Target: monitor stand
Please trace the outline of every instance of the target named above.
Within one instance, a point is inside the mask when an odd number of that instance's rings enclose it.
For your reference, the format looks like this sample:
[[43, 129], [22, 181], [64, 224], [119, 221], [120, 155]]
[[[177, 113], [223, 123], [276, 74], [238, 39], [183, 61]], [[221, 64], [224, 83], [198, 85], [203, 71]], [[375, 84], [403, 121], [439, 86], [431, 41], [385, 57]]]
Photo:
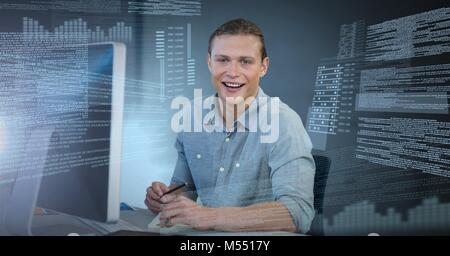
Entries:
[[44, 169], [51, 138], [54, 130], [54, 127], [33, 127], [25, 148], [24, 159], [21, 159], [20, 169], [18, 167], [18, 174], [10, 197], [7, 204], [8, 205], [4, 219], [7, 232], [12, 235], [32, 235], [31, 227], [34, 210]]

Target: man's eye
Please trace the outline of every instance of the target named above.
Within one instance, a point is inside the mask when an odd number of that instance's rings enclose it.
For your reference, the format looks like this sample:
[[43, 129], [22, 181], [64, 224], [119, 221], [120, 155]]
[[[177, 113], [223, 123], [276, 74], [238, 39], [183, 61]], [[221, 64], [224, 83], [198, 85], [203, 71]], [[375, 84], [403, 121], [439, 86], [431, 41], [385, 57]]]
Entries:
[[224, 58], [220, 58], [215, 60], [218, 62], [227, 62], [228, 60]]
[[242, 60], [241, 63], [247, 65], [252, 64], [252, 61], [250, 60]]

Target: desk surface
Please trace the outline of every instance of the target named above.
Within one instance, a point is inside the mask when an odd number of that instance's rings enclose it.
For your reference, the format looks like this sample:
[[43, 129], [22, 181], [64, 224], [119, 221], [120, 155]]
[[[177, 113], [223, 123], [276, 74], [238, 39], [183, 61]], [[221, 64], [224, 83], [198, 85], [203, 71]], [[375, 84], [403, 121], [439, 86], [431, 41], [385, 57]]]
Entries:
[[[102, 234], [94, 229], [94, 228], [87, 225], [78, 219], [72, 216], [63, 214], [55, 214], [51, 215], [35, 215], [33, 221], [33, 234], [40, 235], [67, 235], [73, 233], [88, 235], [100, 235]], [[134, 211], [129, 210], [125, 211], [121, 211], [120, 219], [140, 229], [140, 231], [146, 231], [148, 225], [156, 215], [146, 209], [137, 209]], [[275, 236], [273, 235], [282, 236], [298, 236], [299, 234], [279, 231], [275, 232], [228, 232], [206, 231], [201, 231], [193, 230], [188, 233], [181, 235], [204, 236]], [[133, 232], [123, 232], [117, 234], [128, 235], [133, 235]], [[143, 235], [138, 233], [137, 233], [134, 235]], [[109, 225], [103, 223], [100, 225]]]
[[134, 211], [129, 211], [131, 210], [125, 211], [121, 211], [120, 216], [121, 219], [130, 223], [143, 230], [147, 230], [147, 226], [153, 219], [157, 214], [155, 214], [150, 211], [146, 209], [140, 209], [138, 208]]

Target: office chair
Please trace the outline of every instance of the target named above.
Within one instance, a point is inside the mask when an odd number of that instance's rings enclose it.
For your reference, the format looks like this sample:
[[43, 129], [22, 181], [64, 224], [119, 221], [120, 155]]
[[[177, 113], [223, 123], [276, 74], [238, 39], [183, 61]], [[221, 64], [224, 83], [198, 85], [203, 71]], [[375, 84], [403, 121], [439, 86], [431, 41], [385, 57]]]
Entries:
[[323, 206], [325, 189], [327, 182], [329, 171], [331, 165], [331, 161], [328, 157], [320, 155], [313, 155], [316, 167], [316, 171], [314, 181], [314, 206], [316, 214], [311, 226], [310, 230], [308, 234], [313, 235], [324, 236], [323, 223]]

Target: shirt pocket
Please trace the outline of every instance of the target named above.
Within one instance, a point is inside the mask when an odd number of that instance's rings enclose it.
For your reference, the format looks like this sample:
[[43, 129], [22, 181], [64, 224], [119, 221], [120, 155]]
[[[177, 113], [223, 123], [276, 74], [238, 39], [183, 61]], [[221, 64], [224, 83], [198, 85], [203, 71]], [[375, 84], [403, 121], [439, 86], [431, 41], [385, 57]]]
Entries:
[[210, 190], [210, 189], [214, 183], [215, 178], [212, 171], [214, 160], [214, 155], [206, 149], [198, 147], [189, 150], [186, 154], [187, 161], [190, 169], [191, 175], [196, 186], [197, 190]]

